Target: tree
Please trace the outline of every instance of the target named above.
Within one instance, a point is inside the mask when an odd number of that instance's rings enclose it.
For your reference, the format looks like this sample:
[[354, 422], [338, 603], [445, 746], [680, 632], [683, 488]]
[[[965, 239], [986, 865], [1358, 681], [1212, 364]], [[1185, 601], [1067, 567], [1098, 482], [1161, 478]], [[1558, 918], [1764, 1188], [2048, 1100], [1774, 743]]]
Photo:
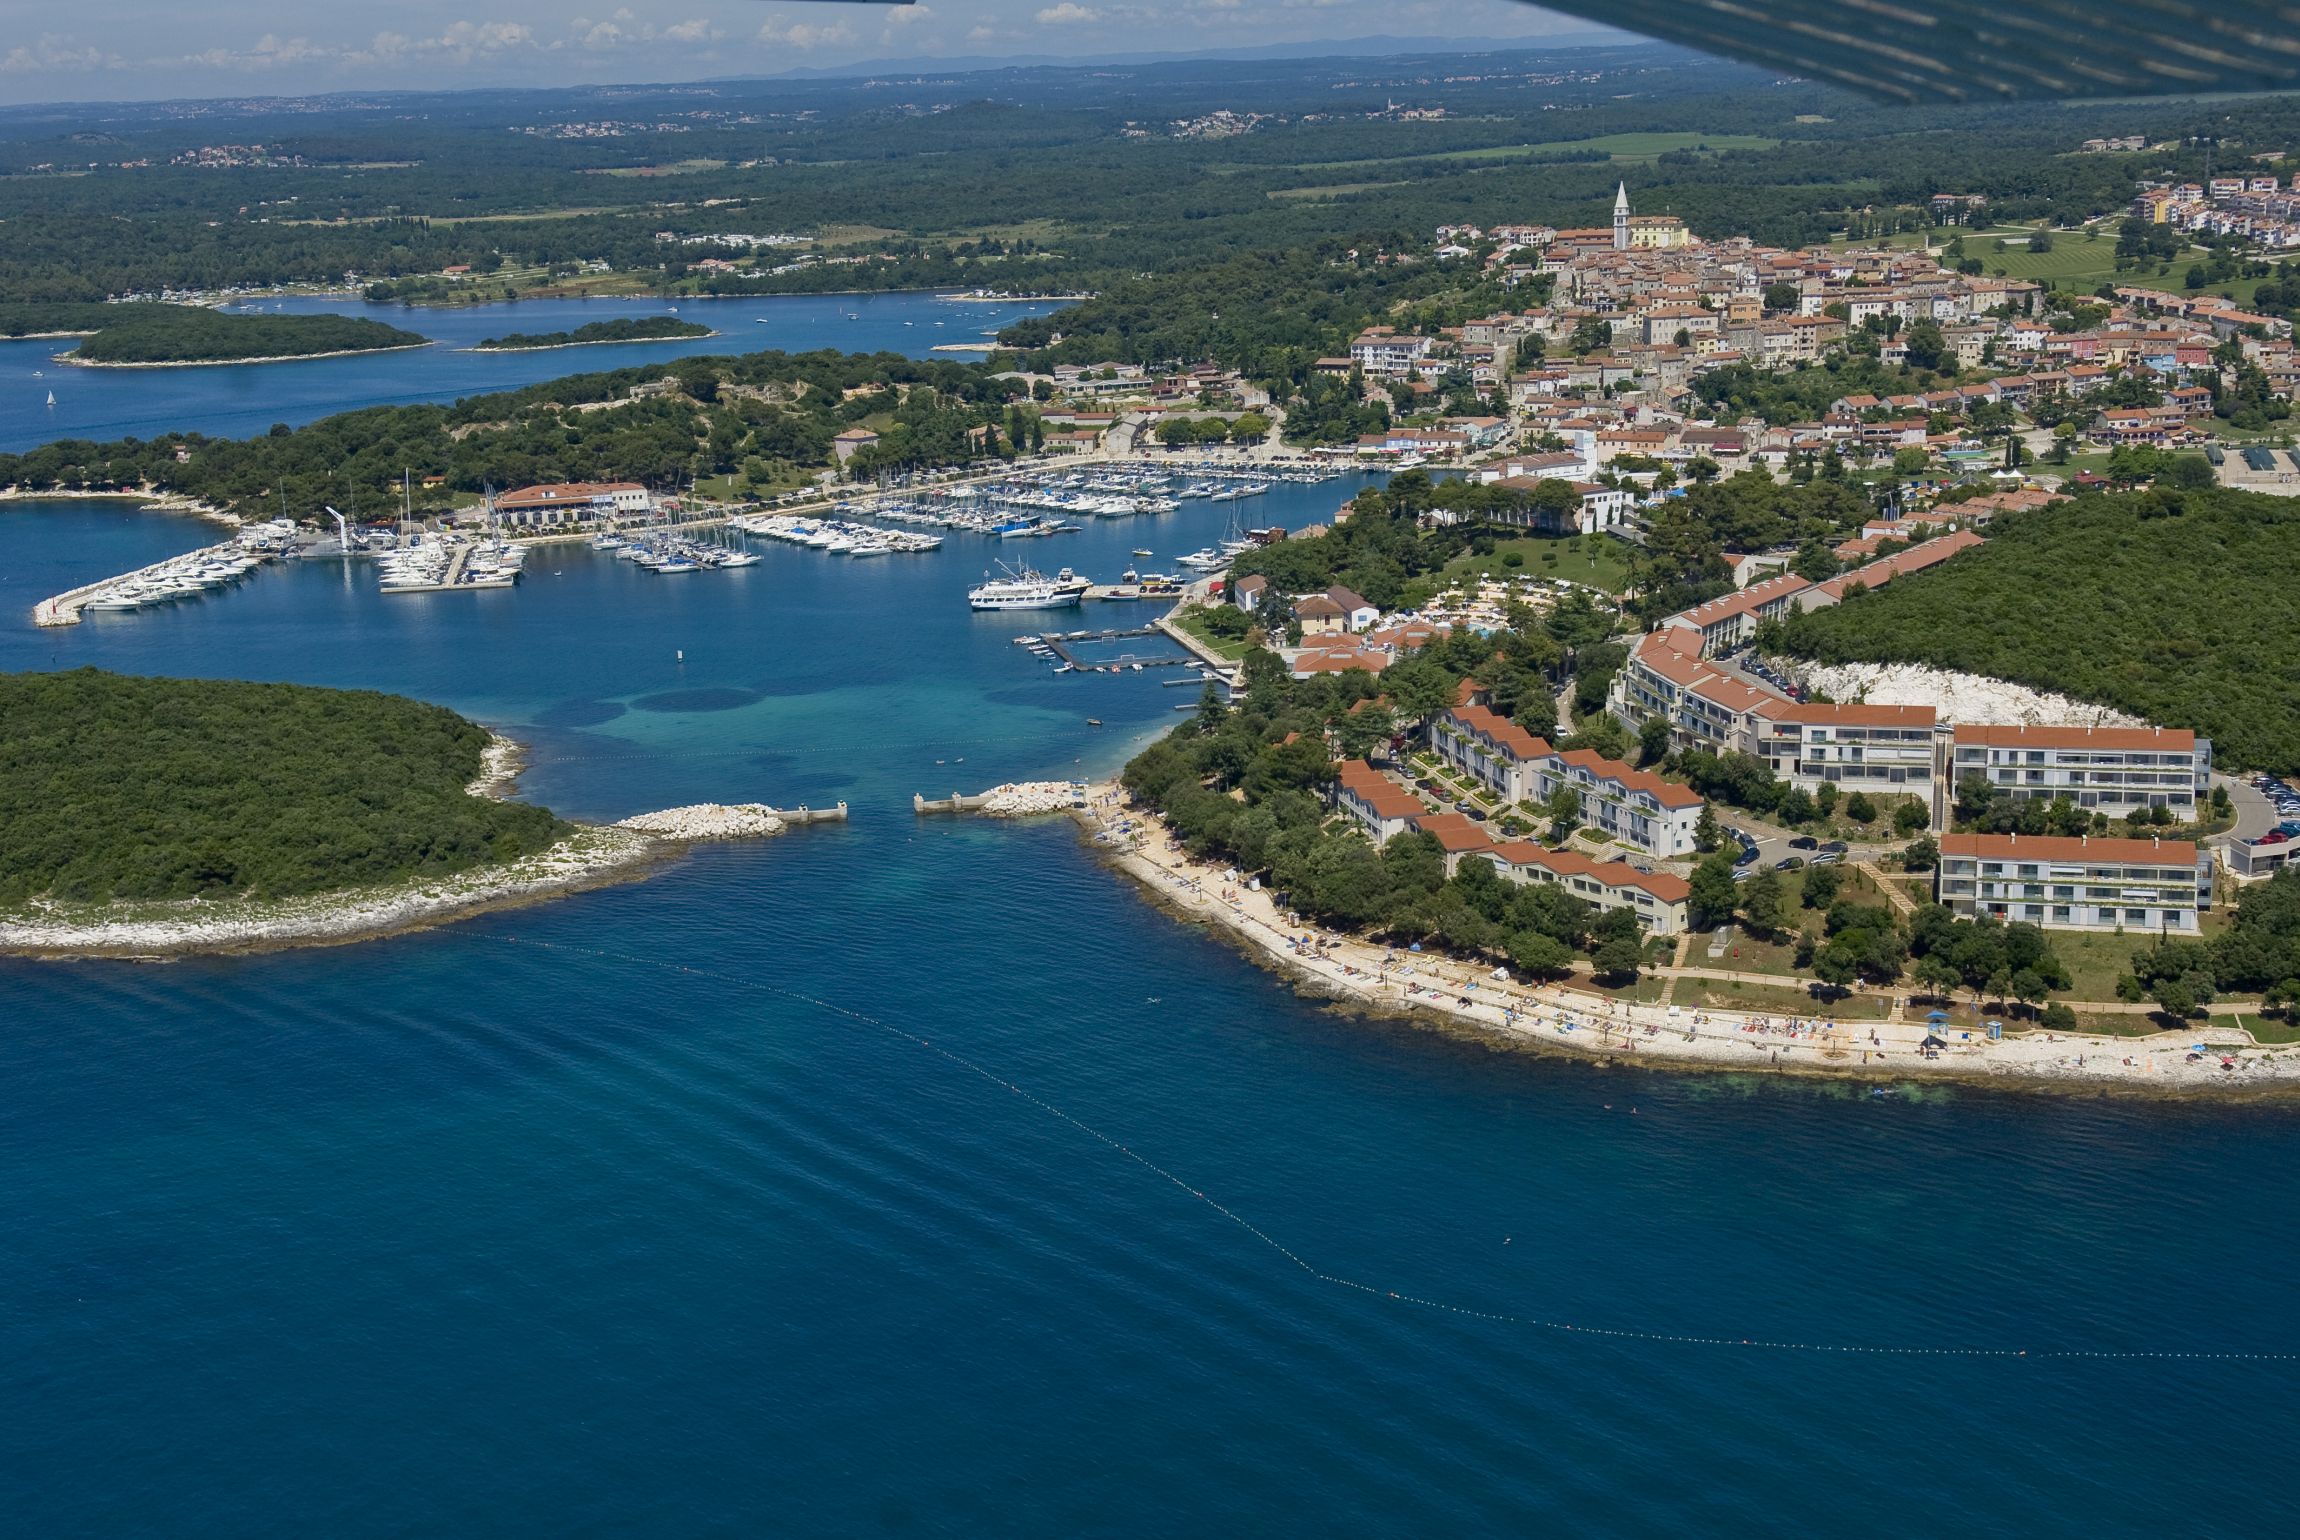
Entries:
[[1956, 966], [1946, 958], [1937, 954], [1928, 954], [1917, 959], [1913, 971], [1917, 982], [1929, 993], [1945, 999], [1950, 998], [1962, 978]]
[[1802, 903], [1805, 908], [1826, 910], [1838, 897], [1843, 881], [1842, 867], [1830, 865], [1810, 867], [1804, 873]]
[[1696, 823], [1695, 840], [1697, 850], [1706, 853], [1721, 849], [1726, 839], [1724, 828], [1712, 805], [1704, 802]]
[[1813, 803], [1818, 816], [1823, 819], [1828, 819], [1833, 815], [1839, 800], [1839, 788], [1834, 782], [1823, 782], [1813, 794]]
[[1835, 993], [1842, 994], [1859, 974], [1859, 963], [1857, 954], [1841, 940], [1832, 942], [1815, 954], [1811, 965], [1813, 973]]
[[1914, 835], [1928, 827], [1930, 819], [1921, 801], [1913, 798], [1902, 801], [1896, 808], [1893, 820], [1896, 831], [1904, 836]]
[[1637, 980], [1643, 958], [1642, 949], [1634, 937], [1617, 935], [1603, 943], [1592, 956], [1596, 975], [1601, 979], [1617, 983], [1633, 983]]
[[1777, 936], [1784, 927], [1786, 915], [1784, 884], [1780, 874], [1769, 869], [1756, 872], [1742, 888], [1739, 907], [1750, 930], [1765, 937]]
[[1696, 924], [1705, 927], [1726, 923], [1731, 919], [1739, 896], [1731, 857], [1722, 850], [1706, 857], [1695, 866], [1690, 881], [1689, 907], [1696, 917]]
[[1551, 836], [1561, 842], [1570, 836], [1579, 823], [1581, 814], [1581, 801], [1579, 792], [1570, 785], [1561, 785], [1551, 793], [1544, 803], [1544, 810], [1551, 821]]
[[1418, 654], [1386, 672], [1382, 682], [1401, 717], [1410, 724], [1423, 722], [1451, 706], [1455, 695], [1455, 686], [1442, 667], [1426, 654]]
[[1902, 864], [1904, 869], [1912, 872], [1930, 870], [1937, 865], [1939, 857], [1939, 842], [1929, 834], [1912, 841], [1902, 852]]
[[1846, 799], [1845, 808], [1846, 816], [1855, 822], [1865, 824], [1872, 822], [1877, 817], [1877, 809], [1873, 801], [1865, 791], [1855, 791]]
[[1941, 329], [1937, 322], [1927, 318], [1916, 321], [1909, 329], [1904, 339], [1907, 361], [1912, 368], [1935, 369], [1942, 367], [1945, 357], [1952, 365], [1954, 360], [1948, 349]]
[[1511, 960], [1521, 971], [1538, 979], [1556, 979], [1571, 972], [1573, 951], [1562, 942], [1540, 931], [1524, 930], [1512, 934], [1506, 947]]
[[2036, 969], [2022, 968], [2013, 973], [2010, 983], [2012, 997], [2022, 1004], [2033, 1007], [2042, 1003], [2048, 992], [2045, 982]]
[[1665, 759], [1670, 748], [1671, 733], [1668, 722], [1657, 716], [1648, 718], [1638, 729], [1640, 765], [1651, 766]]
[[1784, 281], [1767, 285], [1763, 292], [1762, 300], [1765, 310], [1783, 312], [1796, 310], [1800, 303], [1800, 291], [1796, 284]]
[[1335, 732], [1343, 755], [1350, 758], [1369, 758], [1375, 749], [1387, 745], [1395, 732], [1395, 719], [1389, 708], [1376, 704], [1368, 703], [1343, 715], [1335, 725]]

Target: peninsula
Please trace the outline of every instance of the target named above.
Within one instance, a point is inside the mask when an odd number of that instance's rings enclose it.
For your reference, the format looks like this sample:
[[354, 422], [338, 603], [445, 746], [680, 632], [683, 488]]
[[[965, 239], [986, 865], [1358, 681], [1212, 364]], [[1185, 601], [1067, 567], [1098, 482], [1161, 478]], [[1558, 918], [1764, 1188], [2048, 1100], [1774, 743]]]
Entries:
[[0, 675], [0, 822], [11, 834], [0, 850], [0, 952], [47, 956], [166, 955], [335, 943], [381, 936], [643, 875], [694, 841], [762, 837], [836, 813], [785, 815], [759, 805], [693, 807], [640, 816], [611, 827], [579, 826], [531, 804], [502, 800], [518, 774], [518, 747], [446, 709], [380, 693], [257, 683], [129, 677], [85, 669], [62, 673]]
[[425, 337], [368, 319], [328, 315], [243, 315], [187, 306], [140, 304], [105, 307], [115, 313], [83, 338], [76, 349], [57, 355], [57, 362], [90, 367], [149, 367], [281, 362], [428, 346]]
[[534, 351], [570, 347], [661, 340], [686, 340], [717, 335], [713, 328], [667, 315], [594, 322], [565, 331], [537, 334], [515, 333], [483, 340], [475, 345], [472, 351]]

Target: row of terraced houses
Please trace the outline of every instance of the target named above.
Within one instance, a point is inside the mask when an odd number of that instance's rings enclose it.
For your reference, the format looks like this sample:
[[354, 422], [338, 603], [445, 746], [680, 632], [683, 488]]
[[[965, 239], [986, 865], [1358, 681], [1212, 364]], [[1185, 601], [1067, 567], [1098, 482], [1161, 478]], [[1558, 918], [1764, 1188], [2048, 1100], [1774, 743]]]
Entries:
[[1530, 840], [1494, 840], [1480, 826], [1460, 813], [1428, 811], [1414, 795], [1362, 760], [1346, 760], [1337, 767], [1334, 802], [1377, 846], [1406, 831], [1426, 832], [1441, 843], [1449, 876], [1466, 860], [1485, 860], [1505, 882], [1554, 884], [1600, 910], [1625, 909], [1634, 913], [1649, 935], [1675, 935], [1687, 928], [1690, 885], [1672, 873], [1642, 871], [1624, 861], [1599, 861], [1571, 850], [1552, 850]]
[[[2164, 807], [2181, 822], [2194, 822], [2211, 785], [2212, 743], [2183, 728], [1944, 724], [1933, 707], [1795, 701], [1725, 661], [1767, 619], [1840, 601], [1855, 583], [1873, 587], [1946, 560], [1979, 540], [1960, 530], [1818, 585], [1790, 575], [1768, 578], [1670, 617], [1639, 641], [1612, 684], [1608, 707], [1633, 730], [1654, 719], [1666, 722], [1678, 747], [1759, 756], [1778, 780], [1811, 792], [1823, 787], [1921, 798], [1936, 827], [1945, 827], [1956, 786], [1971, 776], [1983, 779], [2003, 798], [2058, 800], [2112, 817]], [[2141, 930], [2193, 935], [2212, 894], [2210, 857], [2185, 841], [1944, 834], [1935, 891], [1941, 902], [1967, 916], [1986, 914], [2062, 929]]]

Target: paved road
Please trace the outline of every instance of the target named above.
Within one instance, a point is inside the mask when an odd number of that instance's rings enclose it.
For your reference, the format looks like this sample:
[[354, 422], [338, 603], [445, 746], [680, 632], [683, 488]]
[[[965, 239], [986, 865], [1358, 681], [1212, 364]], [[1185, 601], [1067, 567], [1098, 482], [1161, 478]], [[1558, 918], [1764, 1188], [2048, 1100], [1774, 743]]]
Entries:
[[2280, 820], [2274, 805], [2265, 794], [2247, 781], [2215, 774], [2213, 780], [2227, 789], [2235, 816], [2235, 822], [2230, 831], [2213, 839], [2212, 843], [2224, 845], [2234, 840], [2251, 840], [2274, 829]]

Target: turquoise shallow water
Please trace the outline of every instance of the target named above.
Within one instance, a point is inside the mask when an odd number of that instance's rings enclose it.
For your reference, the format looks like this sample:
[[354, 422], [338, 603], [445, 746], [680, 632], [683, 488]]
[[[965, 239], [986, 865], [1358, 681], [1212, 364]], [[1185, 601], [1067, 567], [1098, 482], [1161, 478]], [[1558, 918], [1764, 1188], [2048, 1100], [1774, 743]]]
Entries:
[[[958, 595], [991, 548], [959, 536], [934, 558], [857, 564], [777, 546], [752, 570], [665, 581], [578, 550], [539, 553], [520, 591], [385, 601], [326, 563], [264, 572], [224, 598], [42, 634], [25, 617], [37, 596], [205, 539], [192, 523], [83, 506], [0, 513], [0, 668], [102, 666], [380, 686], [456, 705], [535, 744], [529, 794], [586, 817], [717, 796], [852, 802], [853, 823], [699, 854], [648, 882], [364, 947], [151, 966], [0, 964], [0, 1507], [22, 1535], [176, 1536], [1709, 1533], [2255, 1534], [2292, 1528], [2295, 1501], [2279, 1470], [2295, 1365], [2249, 1360], [1879, 1356], [1602, 1337], [1530, 1324], [1819, 1344], [2233, 1352], [2300, 1350], [2278, 1306], [2300, 1251], [2275, 1178], [2300, 1152], [2290, 1112], [1939, 1094], [1874, 1101], [1837, 1087], [1594, 1071], [1321, 1011], [1096, 868], [1068, 827], [914, 819], [908, 796], [1111, 762], [1190, 694], [1139, 675], [1052, 679], [1007, 640], [1045, 618], [970, 616]], [[1031, 549], [1105, 576], [1134, 544], [1191, 550], [1225, 518], [1208, 508]], [[1347, 494], [1341, 484], [1280, 494], [1255, 516], [1301, 523]]]

